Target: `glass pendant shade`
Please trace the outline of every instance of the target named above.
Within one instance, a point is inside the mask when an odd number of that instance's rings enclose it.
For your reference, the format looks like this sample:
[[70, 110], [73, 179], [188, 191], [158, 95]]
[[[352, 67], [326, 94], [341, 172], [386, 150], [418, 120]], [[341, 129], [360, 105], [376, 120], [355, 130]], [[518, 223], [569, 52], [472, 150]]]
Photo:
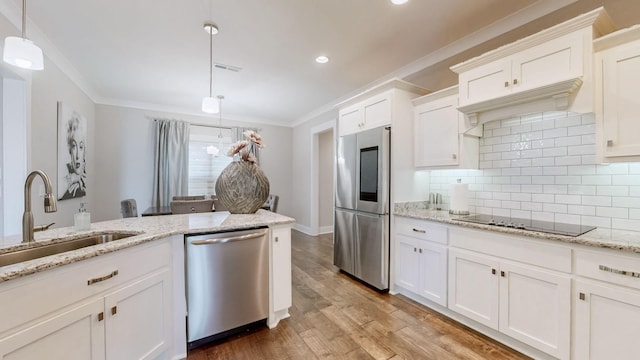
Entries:
[[30, 40], [20, 37], [7, 37], [4, 44], [3, 59], [6, 63], [26, 69], [35, 70], [44, 70], [43, 51]]
[[219, 104], [217, 99], [212, 97], [205, 97], [202, 102], [202, 111], [206, 113], [209, 113], [214, 114], [219, 113], [220, 109]]

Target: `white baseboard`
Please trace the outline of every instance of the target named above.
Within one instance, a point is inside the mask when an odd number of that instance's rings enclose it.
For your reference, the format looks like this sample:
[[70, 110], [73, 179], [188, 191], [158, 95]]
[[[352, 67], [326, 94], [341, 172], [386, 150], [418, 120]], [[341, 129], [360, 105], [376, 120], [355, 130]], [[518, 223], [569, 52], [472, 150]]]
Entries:
[[331, 225], [327, 226], [321, 226], [318, 232], [320, 233], [318, 234], [323, 234], [332, 233], [334, 229], [335, 228]]
[[293, 226], [293, 230], [294, 229], [301, 232], [311, 236], [316, 236], [317, 234], [317, 232], [314, 233], [314, 232], [311, 228], [307, 226], [301, 225], [299, 223], [295, 223]]

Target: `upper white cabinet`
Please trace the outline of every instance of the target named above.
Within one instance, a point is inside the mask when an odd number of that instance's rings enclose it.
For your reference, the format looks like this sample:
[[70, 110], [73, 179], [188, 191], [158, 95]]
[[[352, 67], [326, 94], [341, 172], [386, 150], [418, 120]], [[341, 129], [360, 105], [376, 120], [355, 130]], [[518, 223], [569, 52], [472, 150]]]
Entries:
[[340, 127], [340, 135], [345, 135], [385, 125], [391, 125], [391, 106], [392, 96], [391, 91], [366, 100], [361, 103], [344, 109], [340, 111], [339, 119]]
[[[601, 8], [565, 22], [452, 67], [451, 69], [459, 74], [459, 110], [465, 113], [472, 125], [536, 111], [565, 110], [580, 112], [592, 112], [592, 40], [596, 37], [611, 32], [614, 28], [606, 12]], [[582, 86], [584, 91], [576, 91]]]
[[411, 99], [427, 93], [428, 91], [406, 82], [395, 79], [356, 96], [337, 105], [340, 108], [338, 125], [340, 137], [346, 135], [385, 125], [390, 125], [395, 121], [402, 121], [404, 112], [402, 108], [410, 108], [410, 104], [407, 104]]
[[595, 61], [596, 77], [596, 107], [597, 135], [596, 145], [599, 162], [640, 161], [640, 123], [637, 116], [640, 111], [640, 104], [637, 100], [637, 96], [640, 92], [640, 25], [635, 27], [619, 31], [602, 38], [594, 42], [594, 47], [596, 51]]
[[473, 127], [458, 110], [458, 87], [456, 86], [423, 96], [413, 100], [414, 108], [414, 167], [461, 168], [477, 168], [479, 160], [479, 136], [481, 136], [482, 126]]

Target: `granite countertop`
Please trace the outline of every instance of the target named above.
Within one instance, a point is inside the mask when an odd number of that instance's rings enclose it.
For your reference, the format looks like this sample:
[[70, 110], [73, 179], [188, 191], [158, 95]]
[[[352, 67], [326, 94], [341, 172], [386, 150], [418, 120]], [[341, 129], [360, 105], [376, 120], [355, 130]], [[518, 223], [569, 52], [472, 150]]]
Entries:
[[445, 210], [433, 210], [417, 207], [396, 205], [393, 215], [424, 220], [429, 220], [471, 228], [542, 239], [560, 241], [597, 247], [614, 249], [631, 252], [640, 253], [640, 232], [632, 231], [618, 230], [606, 228], [597, 228], [579, 236], [575, 237], [563, 235], [559, 235], [519, 229], [486, 225], [461, 221], [459, 219], [465, 216], [457, 215], [451, 215]]
[[0, 239], [0, 254], [13, 251], [55, 243], [100, 233], [131, 233], [136, 235], [119, 240], [15, 264], [0, 267], [0, 282], [6, 281], [97, 256], [109, 253], [173, 235], [192, 234], [243, 229], [257, 227], [290, 224], [294, 223], [295, 219], [265, 210], [259, 210], [254, 214], [231, 214], [227, 212], [220, 212], [128, 218], [92, 223], [89, 231], [75, 231], [73, 227], [58, 228], [35, 233], [35, 242], [30, 244], [22, 244], [19, 236], [8, 237]]

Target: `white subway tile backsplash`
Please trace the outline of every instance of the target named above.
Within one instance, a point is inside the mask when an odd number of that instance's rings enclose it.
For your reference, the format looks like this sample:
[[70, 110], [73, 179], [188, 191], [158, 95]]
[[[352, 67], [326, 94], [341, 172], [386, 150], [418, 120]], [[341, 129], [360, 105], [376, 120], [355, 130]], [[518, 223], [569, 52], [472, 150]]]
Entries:
[[628, 187], [626, 186], [597, 186], [597, 195], [606, 196], [628, 196]]
[[629, 215], [629, 210], [628, 208], [606, 207], [596, 207], [596, 215], [599, 216], [614, 218], [628, 219]]
[[479, 170], [435, 170], [430, 173], [430, 190], [444, 194], [445, 208], [448, 208], [450, 186], [458, 178], [469, 184], [470, 211], [480, 213], [614, 228], [640, 231], [640, 163], [597, 164], [595, 153], [595, 114], [574, 114], [554, 111], [523, 116], [484, 124], [484, 135], [480, 140], [480, 159]]

